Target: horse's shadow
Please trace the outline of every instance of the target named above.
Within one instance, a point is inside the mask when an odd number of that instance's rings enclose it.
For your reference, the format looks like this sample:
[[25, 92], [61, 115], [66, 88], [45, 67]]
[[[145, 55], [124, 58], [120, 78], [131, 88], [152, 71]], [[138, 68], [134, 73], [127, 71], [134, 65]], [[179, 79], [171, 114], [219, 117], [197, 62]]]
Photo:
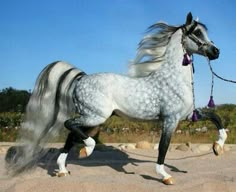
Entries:
[[[127, 164], [131, 164], [138, 167], [137, 163], [152, 162], [154, 161], [152, 161], [133, 159], [135, 158], [130, 158], [128, 154], [127, 153], [112, 146], [109, 146], [101, 145], [95, 149], [92, 155], [86, 158], [80, 159], [78, 157], [78, 150], [77, 148], [73, 148], [70, 152], [67, 158], [67, 163], [70, 164], [78, 165], [88, 167], [104, 166], [108, 166], [115, 170], [119, 172], [122, 172], [126, 174], [134, 174], [134, 172], [127, 172], [124, 168]], [[48, 174], [52, 176], [54, 176], [55, 171], [58, 167], [56, 163], [56, 161], [60, 153], [60, 149], [54, 148], [49, 148], [43, 158], [38, 162], [38, 166], [44, 169], [46, 169]]]
[[[100, 145], [100, 147], [96, 148], [92, 155], [89, 157], [83, 159], [79, 159], [78, 156], [78, 150], [77, 148], [73, 148], [69, 154], [67, 159], [67, 163], [70, 164], [78, 165], [87, 167], [108, 166], [117, 171], [118, 172], [122, 172], [126, 174], [135, 174], [135, 172], [128, 172], [124, 167], [129, 164], [136, 166], [141, 163], [145, 163], [150, 162], [155, 163], [155, 159], [151, 160], [143, 160], [132, 158], [129, 156], [129, 152], [123, 151], [111, 146]], [[46, 155], [39, 161], [38, 166], [46, 170], [49, 175], [54, 176], [55, 176], [55, 170], [59, 168], [58, 167], [56, 163], [57, 157], [58, 157], [60, 153], [60, 149], [53, 148], [49, 148], [51, 149], [48, 149]], [[174, 166], [166, 164], [165, 165], [171, 169], [169, 170], [176, 172], [187, 173], [187, 171], [184, 171], [180, 170]], [[154, 180], [160, 182], [162, 182], [162, 180], [157, 178], [146, 175], [139, 175], [145, 179], [150, 180]]]

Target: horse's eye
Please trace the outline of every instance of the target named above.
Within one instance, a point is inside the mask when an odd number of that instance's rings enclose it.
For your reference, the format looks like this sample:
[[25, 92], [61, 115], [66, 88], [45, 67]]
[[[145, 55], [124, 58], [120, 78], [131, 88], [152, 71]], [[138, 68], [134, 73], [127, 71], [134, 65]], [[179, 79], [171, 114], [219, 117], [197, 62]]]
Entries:
[[194, 35], [198, 36], [196, 37], [201, 37], [202, 36], [202, 32], [200, 30], [196, 30], [194, 33]]

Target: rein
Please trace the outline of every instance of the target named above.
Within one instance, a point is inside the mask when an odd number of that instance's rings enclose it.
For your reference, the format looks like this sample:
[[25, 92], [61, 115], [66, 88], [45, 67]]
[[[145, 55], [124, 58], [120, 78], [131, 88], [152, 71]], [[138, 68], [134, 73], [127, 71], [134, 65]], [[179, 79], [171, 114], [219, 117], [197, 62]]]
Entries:
[[214, 82], [214, 78], [215, 76], [221, 80], [226, 81], [224, 82], [236, 83], [236, 81], [234, 80], [227, 79], [222, 77], [215, 73], [212, 67], [209, 59], [207, 57], [208, 65], [212, 74], [211, 90], [210, 101], [209, 99], [208, 106], [210, 108], [214, 108], [215, 106], [215, 104], [213, 98]]
[[210, 63], [210, 61], [207, 57], [209, 67], [211, 72], [213, 76], [215, 76], [220, 79], [224, 81], [232, 83], [236, 83], [236, 81], [234, 80], [227, 79], [222, 77], [214, 72], [214, 71]]
[[[215, 76], [221, 80], [226, 81], [224, 82], [236, 83], [236, 81], [234, 80], [227, 79], [222, 77], [215, 73], [212, 67], [209, 59], [207, 57], [208, 65], [212, 74], [211, 89], [210, 98], [207, 106], [210, 108], [214, 108], [215, 106], [215, 104], [213, 98], [214, 82], [214, 78]], [[183, 63], [184, 66], [186, 66], [190, 64], [192, 65], [192, 71], [193, 69], [192, 76], [192, 88], [193, 100], [193, 104], [194, 108], [192, 118], [191, 118], [193, 122], [196, 122], [198, 120], [197, 111], [195, 107], [195, 98], [194, 87], [194, 83], [193, 79], [194, 69], [193, 57], [192, 55], [192, 59], [188, 60], [188, 64], [186, 61], [186, 54], [184, 54]], [[190, 58], [189, 55], [188, 58]]]
[[[210, 108], [214, 108], [215, 106], [214, 100], [213, 99], [214, 81], [214, 77], [216, 77], [221, 80], [226, 81], [224, 82], [236, 83], [236, 81], [234, 80], [227, 79], [215, 73], [211, 65], [210, 61], [207, 56], [208, 65], [210, 69], [212, 75], [211, 86], [210, 98], [207, 106]], [[181, 26], [182, 31], [184, 36], [187, 36], [198, 45], [199, 50], [200, 49], [205, 45], [207, 45], [207, 43], [205, 43], [200, 40], [193, 34], [192, 33], [196, 27], [197, 26], [197, 22], [195, 21], [192, 26], [188, 29], [187, 30], [186, 25]], [[192, 75], [194, 74], [193, 56], [191, 60], [191, 58], [186, 52], [184, 48], [183, 47], [184, 52], [182, 65], [185, 66], [189, 66], [187, 65], [192, 64], [192, 71], [193, 69]], [[195, 108], [195, 100], [194, 87], [193, 76], [192, 78], [192, 85], [193, 101], [194, 111], [193, 109], [192, 121], [194, 122], [198, 120], [197, 115], [197, 111]], [[182, 36], [182, 44], [184, 44], [184, 41]]]

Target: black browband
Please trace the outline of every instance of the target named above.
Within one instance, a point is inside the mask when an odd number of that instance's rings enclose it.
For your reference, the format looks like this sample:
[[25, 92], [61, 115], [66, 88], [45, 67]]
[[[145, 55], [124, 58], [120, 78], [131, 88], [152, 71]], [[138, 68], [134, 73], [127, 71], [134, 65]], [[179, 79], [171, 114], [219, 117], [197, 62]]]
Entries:
[[191, 26], [189, 30], [187, 30], [186, 25], [184, 25], [181, 27], [183, 31], [184, 35], [188, 36], [188, 35], [192, 33], [196, 27], [198, 23], [199, 22], [194, 21], [193, 25]]
[[195, 20], [193, 24], [189, 29], [190, 30], [187, 30], [186, 25], [184, 25], [181, 27], [184, 35], [187, 36], [195, 42], [199, 47], [200, 50], [200, 47], [208, 43], [204, 43], [198, 39], [195, 35], [190, 35], [194, 30], [197, 26], [198, 24], [197, 20], [196, 22]]

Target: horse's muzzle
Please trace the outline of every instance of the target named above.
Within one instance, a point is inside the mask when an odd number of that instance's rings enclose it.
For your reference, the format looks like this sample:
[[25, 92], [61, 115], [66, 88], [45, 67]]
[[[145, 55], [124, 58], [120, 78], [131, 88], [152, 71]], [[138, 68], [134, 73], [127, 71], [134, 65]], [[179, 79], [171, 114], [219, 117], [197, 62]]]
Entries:
[[213, 60], [218, 58], [220, 53], [220, 50], [216, 47], [214, 45], [210, 45], [212, 46], [209, 46], [207, 50], [205, 51], [206, 55], [209, 59], [209, 60]]

